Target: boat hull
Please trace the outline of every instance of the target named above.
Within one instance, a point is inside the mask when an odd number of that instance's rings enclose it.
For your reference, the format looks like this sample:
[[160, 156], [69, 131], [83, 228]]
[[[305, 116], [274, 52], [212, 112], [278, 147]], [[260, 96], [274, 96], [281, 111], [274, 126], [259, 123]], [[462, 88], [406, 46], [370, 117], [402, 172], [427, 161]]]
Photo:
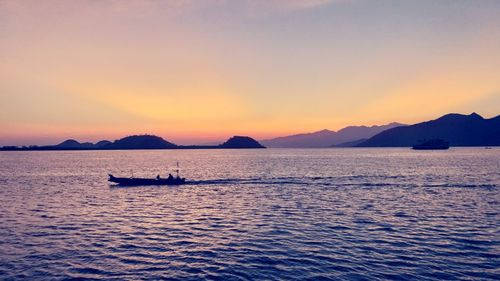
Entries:
[[449, 149], [449, 142], [445, 141], [441, 139], [431, 139], [429, 140], [423, 141], [419, 144], [415, 144], [412, 148], [415, 150], [444, 150]]
[[417, 146], [413, 146], [412, 149], [415, 150], [445, 150], [449, 149], [449, 146], [435, 147], [429, 147]]
[[181, 185], [186, 183], [185, 178], [178, 178], [166, 179], [158, 178], [160, 179], [138, 178], [130, 178], [114, 177], [113, 175], [109, 175], [109, 177], [108, 181], [114, 183], [115, 183], [121, 186], [143, 186], [154, 185], [158, 186], [165, 185], [170, 185], [172, 186], [177, 185]]

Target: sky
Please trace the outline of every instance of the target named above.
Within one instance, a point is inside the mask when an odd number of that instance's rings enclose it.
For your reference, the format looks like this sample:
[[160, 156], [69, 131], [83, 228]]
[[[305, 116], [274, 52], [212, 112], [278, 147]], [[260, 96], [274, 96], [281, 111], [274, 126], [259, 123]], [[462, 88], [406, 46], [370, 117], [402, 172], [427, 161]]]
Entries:
[[133, 134], [157, 134], [174, 143], [189, 144], [223, 140], [232, 135], [247, 135], [260, 139], [326, 129], [337, 130], [345, 126], [385, 124], [395, 121], [409, 124], [436, 118], [450, 112], [469, 114], [475, 111], [488, 119], [500, 113], [500, 1], [422, 0], [254, 0], [86, 0], [58, 1], [0, 0], [0, 145], [52, 144], [70, 138], [86, 141], [110, 140]]

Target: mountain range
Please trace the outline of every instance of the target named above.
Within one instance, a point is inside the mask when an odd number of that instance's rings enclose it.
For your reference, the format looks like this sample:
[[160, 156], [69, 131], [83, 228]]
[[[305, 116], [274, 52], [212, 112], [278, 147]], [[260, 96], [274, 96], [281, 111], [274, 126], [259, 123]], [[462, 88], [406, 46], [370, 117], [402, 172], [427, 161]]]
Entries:
[[394, 122], [386, 125], [376, 126], [348, 126], [338, 131], [324, 130], [311, 133], [308, 133], [292, 135], [259, 141], [264, 145], [268, 147], [293, 148], [329, 147], [360, 140], [361, 139], [367, 139], [385, 130], [406, 125]]
[[452, 113], [443, 116], [437, 119], [408, 126], [402, 126], [386, 130], [366, 140], [354, 145], [358, 147], [404, 147], [411, 146], [423, 140], [436, 139], [442, 139], [449, 142], [450, 146], [500, 146], [500, 115], [490, 119], [486, 119], [476, 113], [467, 115]]

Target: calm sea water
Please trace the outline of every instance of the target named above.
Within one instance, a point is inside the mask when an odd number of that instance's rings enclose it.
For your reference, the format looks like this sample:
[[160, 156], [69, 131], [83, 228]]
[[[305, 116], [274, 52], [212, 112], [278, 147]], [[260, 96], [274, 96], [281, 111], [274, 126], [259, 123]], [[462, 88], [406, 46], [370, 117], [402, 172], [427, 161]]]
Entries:
[[[414, 151], [407, 149], [321, 149], [106, 151], [44, 152], [0, 152], [0, 279], [27, 280], [82, 278], [111, 280], [168, 279], [190, 280], [205, 279], [232, 280], [446, 280], [491, 280], [500, 278], [500, 149], [463, 148], [446, 151]], [[107, 172], [123, 176], [154, 176], [172, 171], [177, 160], [181, 163], [182, 175], [193, 181], [189, 185], [174, 187], [136, 187], [120, 188], [107, 185]]]

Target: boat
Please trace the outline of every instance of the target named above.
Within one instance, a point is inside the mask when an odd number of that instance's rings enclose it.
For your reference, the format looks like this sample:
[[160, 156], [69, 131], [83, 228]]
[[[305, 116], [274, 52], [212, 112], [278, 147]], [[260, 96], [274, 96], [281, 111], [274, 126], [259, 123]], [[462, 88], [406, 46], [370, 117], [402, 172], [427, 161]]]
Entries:
[[431, 140], [426, 140], [422, 141], [417, 144], [413, 145], [412, 149], [417, 150], [444, 150], [449, 149], [449, 142], [445, 141], [441, 139], [429, 139]]
[[156, 178], [138, 178], [132, 177], [128, 178], [124, 177], [116, 177], [111, 174], [108, 174], [109, 177], [108, 180], [110, 182], [116, 183], [121, 186], [132, 186], [161, 185], [181, 185], [186, 183], [186, 179], [179, 176], [179, 165], [177, 162], [176, 177], [169, 174], [167, 178], [161, 178], [159, 174]]
[[111, 182], [116, 183], [121, 186], [135, 186], [158, 185], [181, 185], [186, 183], [185, 178], [175, 177], [162, 178], [158, 176], [159, 177], [153, 178], [136, 178], [132, 177], [128, 178], [122, 177], [116, 177], [109, 173], [109, 177], [108, 181]]

